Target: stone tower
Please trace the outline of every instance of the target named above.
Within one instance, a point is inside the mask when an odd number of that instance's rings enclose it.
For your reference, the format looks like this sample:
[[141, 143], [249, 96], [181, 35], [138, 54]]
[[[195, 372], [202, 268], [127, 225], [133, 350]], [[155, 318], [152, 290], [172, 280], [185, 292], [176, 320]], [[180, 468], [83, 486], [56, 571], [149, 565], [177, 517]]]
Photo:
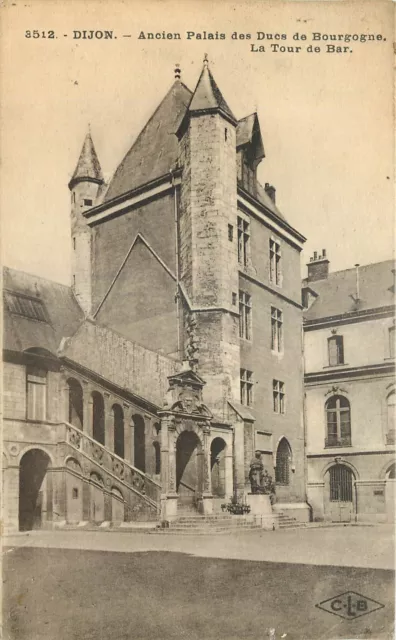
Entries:
[[81, 153], [75, 170], [68, 186], [71, 193], [71, 229], [72, 251], [72, 288], [79, 303], [87, 316], [91, 312], [92, 290], [92, 253], [93, 231], [88, 225], [83, 213], [96, 204], [97, 199], [100, 188], [104, 183], [101, 167], [96, 153], [90, 131], [85, 138]]
[[196, 346], [196, 357], [199, 373], [207, 382], [204, 398], [218, 419], [226, 419], [227, 400], [239, 399], [239, 384], [240, 366], [237, 300], [238, 296], [237, 215], [236, 126], [237, 121], [224, 99], [210, 71], [205, 58], [203, 69], [184, 118], [178, 130], [182, 173], [179, 214], [180, 258], [180, 280], [185, 291], [185, 321], [189, 335], [189, 325], [193, 324], [193, 341]]

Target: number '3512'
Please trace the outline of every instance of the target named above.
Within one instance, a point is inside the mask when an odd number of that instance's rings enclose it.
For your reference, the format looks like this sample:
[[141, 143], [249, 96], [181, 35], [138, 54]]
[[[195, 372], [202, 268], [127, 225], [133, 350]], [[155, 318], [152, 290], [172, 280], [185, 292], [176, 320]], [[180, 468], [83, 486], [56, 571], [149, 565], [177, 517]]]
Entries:
[[32, 31], [28, 30], [26, 31], [25, 32], [25, 38], [44, 38], [55, 39], [55, 32], [51, 30], [47, 31], [43, 31], [35, 30]]

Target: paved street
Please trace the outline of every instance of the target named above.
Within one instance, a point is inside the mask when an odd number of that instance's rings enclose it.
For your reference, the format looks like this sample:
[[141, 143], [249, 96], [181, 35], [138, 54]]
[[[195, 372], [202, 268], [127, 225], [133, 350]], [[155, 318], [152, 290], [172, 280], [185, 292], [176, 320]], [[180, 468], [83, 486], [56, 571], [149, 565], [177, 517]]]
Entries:
[[[16, 535], [5, 540], [4, 572], [5, 640], [108, 640], [205, 639], [222, 640], [260, 638], [279, 639], [392, 638], [394, 580], [392, 528], [378, 527], [342, 527], [250, 533], [226, 536], [189, 536], [151, 535], [140, 533], [70, 531], [44, 532]], [[384, 608], [354, 620], [345, 620], [315, 607], [317, 603], [349, 590], [355, 591], [384, 604]]]

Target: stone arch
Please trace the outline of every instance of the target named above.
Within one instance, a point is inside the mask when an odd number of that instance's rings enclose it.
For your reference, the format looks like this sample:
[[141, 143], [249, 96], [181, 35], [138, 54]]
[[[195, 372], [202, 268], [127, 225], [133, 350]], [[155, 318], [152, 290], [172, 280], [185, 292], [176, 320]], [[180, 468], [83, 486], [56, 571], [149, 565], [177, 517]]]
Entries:
[[20, 450], [19, 453], [17, 460], [19, 465], [24, 455], [28, 452], [32, 450], [39, 450], [46, 454], [49, 457], [50, 461], [50, 466], [53, 467], [54, 465], [54, 456], [51, 450], [44, 446], [40, 445], [38, 446], [33, 444], [25, 447]]
[[227, 449], [227, 444], [222, 437], [217, 436], [211, 441], [210, 454], [211, 480], [212, 494], [217, 497], [225, 497], [226, 489], [225, 466], [225, 457]]
[[78, 380], [70, 376], [66, 381], [68, 392], [68, 422], [82, 430], [83, 428], [83, 391], [82, 386]]
[[389, 478], [389, 474], [392, 470], [392, 468], [395, 469], [396, 465], [396, 464], [395, 460], [388, 460], [382, 467], [379, 475], [379, 479], [381, 480], [385, 480]]
[[47, 520], [52, 519], [52, 485], [48, 481], [48, 470], [53, 465], [50, 457], [45, 450], [37, 447], [30, 447], [21, 455], [19, 463], [19, 529], [23, 531], [41, 528], [42, 524]]
[[322, 477], [325, 478], [326, 474], [329, 470], [332, 467], [336, 464], [341, 464], [349, 468], [357, 481], [361, 478], [357, 469], [352, 463], [345, 459], [341, 457], [334, 457], [330, 462], [326, 463], [322, 470]]
[[113, 424], [114, 436], [114, 453], [123, 459], [125, 455], [124, 442], [125, 442], [124, 433], [125, 428], [124, 421], [124, 413], [122, 408], [119, 404], [115, 403], [112, 407]]
[[143, 417], [139, 414], [133, 414], [132, 419], [134, 426], [134, 466], [141, 471], [144, 472], [146, 471], [146, 435], [145, 422]]
[[93, 438], [98, 442], [103, 445], [105, 444], [105, 414], [104, 399], [101, 393], [97, 391], [93, 391], [91, 394], [92, 412], [92, 430]]
[[74, 457], [72, 456], [68, 456], [65, 460], [65, 467], [66, 467], [75, 473], [76, 473], [82, 476], [84, 475], [82, 466], [80, 462]]

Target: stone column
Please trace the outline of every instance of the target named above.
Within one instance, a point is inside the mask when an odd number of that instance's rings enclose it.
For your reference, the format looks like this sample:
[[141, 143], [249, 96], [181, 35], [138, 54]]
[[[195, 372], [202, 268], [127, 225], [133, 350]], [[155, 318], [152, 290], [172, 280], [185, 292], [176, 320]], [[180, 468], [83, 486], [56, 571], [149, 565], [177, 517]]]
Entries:
[[131, 416], [130, 421], [130, 461], [133, 466], [135, 466], [135, 426], [132, 415], [133, 416], [135, 412], [135, 411], [133, 407], [131, 407], [130, 416]]
[[85, 380], [83, 383], [83, 432], [92, 438], [93, 432], [93, 424], [92, 405], [91, 388]]
[[132, 438], [132, 426], [131, 428], [132, 420], [133, 408], [126, 404], [123, 405], [124, 415], [124, 458], [128, 463], [133, 463]]
[[200, 469], [202, 474], [201, 488], [202, 494], [202, 512], [205, 514], [209, 514], [213, 512], [213, 499], [211, 481], [211, 467], [210, 462], [211, 462], [210, 439], [210, 425], [204, 425], [202, 431], [202, 438], [203, 442], [202, 451], [197, 455], [202, 456], [202, 462], [198, 465], [198, 469]]
[[232, 498], [234, 492], [233, 481], [233, 461], [232, 442], [226, 444], [227, 445], [224, 464], [225, 464], [225, 497], [228, 501]]
[[233, 442], [234, 460], [234, 487], [238, 499], [242, 501], [245, 491], [245, 467], [244, 444], [244, 422], [238, 419], [234, 424], [234, 438]]
[[155, 467], [153, 443], [152, 430], [152, 418], [150, 415], [144, 414], [145, 430], [145, 470], [147, 474], [152, 475], [154, 474]]
[[61, 404], [61, 411], [60, 420], [63, 421], [70, 422], [69, 407], [69, 387], [63, 374], [62, 376], [60, 385], [61, 387], [61, 395], [62, 399]]
[[17, 532], [19, 529], [19, 480], [20, 470], [19, 465], [9, 465], [7, 469], [3, 471], [4, 484], [3, 495], [3, 516], [5, 533], [12, 532]]
[[107, 448], [112, 452], [114, 452], [114, 415], [112, 409], [113, 402], [111, 397], [109, 393], [105, 392], [104, 393], [104, 443]]
[[162, 488], [161, 499], [161, 520], [174, 520], [177, 516], [177, 506], [178, 496], [176, 490], [176, 455], [175, 446], [176, 438], [175, 425], [172, 420], [171, 416], [164, 416], [161, 421], [161, 484]]
[[51, 469], [52, 477], [53, 501], [53, 522], [59, 521], [66, 520], [66, 483], [65, 472], [61, 469]]

